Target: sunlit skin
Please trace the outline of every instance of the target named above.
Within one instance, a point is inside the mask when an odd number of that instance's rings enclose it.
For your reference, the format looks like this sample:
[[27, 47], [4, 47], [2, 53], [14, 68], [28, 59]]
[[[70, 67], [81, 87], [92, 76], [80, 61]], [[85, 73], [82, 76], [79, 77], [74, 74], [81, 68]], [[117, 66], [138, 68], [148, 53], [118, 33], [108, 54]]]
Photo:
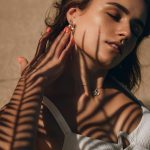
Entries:
[[[104, 89], [104, 94], [97, 97], [92, 97], [91, 92], [91, 88], [99, 88], [103, 87], [105, 78], [110, 68], [114, 67], [120, 63], [134, 48], [138, 39], [142, 33], [146, 18], [146, 14], [145, 3], [141, 0], [125, 0], [93, 0], [85, 10], [81, 10], [77, 8], [70, 8], [67, 14], [68, 22], [73, 22], [76, 26], [74, 36], [73, 34], [76, 46], [75, 49], [72, 49], [72, 61], [68, 63], [71, 69], [75, 83], [75, 87], [72, 94], [72, 87], [70, 84], [71, 81], [67, 78], [70, 75], [69, 68], [67, 68], [67, 72], [60, 82], [56, 89], [52, 95], [56, 95], [51, 97], [50, 91], [51, 87], [47, 88], [46, 96], [50, 98], [60, 109], [67, 122], [73, 131], [80, 134], [91, 137], [113, 142], [117, 142], [117, 133], [121, 130], [128, 131], [129, 133], [135, 129], [139, 123], [142, 114], [141, 109], [137, 104], [131, 104], [132, 102], [125, 94], [121, 93], [115, 89]], [[108, 122], [99, 128], [98, 129], [96, 123], [100, 123], [112, 116], [118, 109], [124, 106], [130, 104], [130, 107], [123, 112], [116, 123], [114, 127], [110, 126]], [[112, 41], [121, 42], [121, 40], [125, 40], [122, 51], [121, 53], [115, 50], [105, 42], [107, 41]], [[114, 94], [115, 95], [107, 105], [103, 106], [102, 111], [100, 108], [105, 101], [105, 97], [109, 96]], [[57, 139], [60, 144], [60, 148], [63, 144], [64, 135], [59, 133]], [[90, 119], [86, 120], [93, 112], [99, 108], [99, 112], [95, 113]], [[109, 128], [113, 128], [110, 133], [103, 133], [102, 130], [104, 129], [109, 130]], [[125, 8], [126, 12], [118, 8], [115, 4], [119, 5], [118, 4]], [[129, 120], [128, 116], [134, 108], [135, 110]], [[88, 128], [85, 128], [91, 123], [96, 124]], [[128, 117], [128, 123], [126, 120], [126, 124], [124, 127], [124, 122]], [[55, 129], [57, 133], [62, 132], [58, 129]], [[64, 105], [60, 104], [60, 97]], [[131, 26], [131, 22], [134, 22], [134, 27]], [[134, 120], [134, 124], [130, 125], [131, 121]], [[119, 20], [114, 19], [114, 17], [119, 17]], [[50, 118], [49, 123], [54, 121]], [[54, 142], [54, 144], [57, 148], [58, 145]], [[143, 26], [138, 22], [142, 22]], [[56, 97], [53, 100], [52, 97]], [[56, 126], [55, 122], [53, 126]], [[130, 126], [130, 130], [128, 130], [129, 126]], [[51, 133], [49, 130], [49, 136]], [[126, 140], [126, 146], [128, 143]]]
[[[75, 36], [74, 34], [75, 41], [77, 45], [80, 49], [80, 51], [83, 51], [84, 57], [86, 61], [86, 65], [88, 69], [89, 74], [94, 74], [99, 71], [101, 77], [106, 75], [109, 69], [119, 64], [134, 48], [136, 44], [137, 40], [142, 33], [146, 18], [146, 11], [145, 4], [143, 0], [132, 0], [134, 1], [126, 0], [98, 0], [93, 0], [89, 6], [86, 10], [82, 11], [78, 9], [70, 9], [68, 13], [68, 21], [72, 21], [76, 25]], [[121, 54], [117, 52], [105, 42], [108, 41], [112, 41], [121, 42], [121, 40], [125, 40], [124, 46], [123, 44]], [[118, 4], [125, 8], [125, 10], [120, 8], [115, 4]], [[102, 88], [103, 81], [97, 84]], [[82, 43], [84, 34], [85, 34], [84, 43]], [[83, 82], [89, 82], [84, 80]], [[94, 78], [90, 80], [95, 80]], [[81, 68], [85, 70], [84, 68], [80, 67]], [[142, 27], [141, 22], [143, 25]], [[83, 48], [84, 45], [84, 50]]]
[[[86, 136], [92, 136], [94, 138], [99, 138], [103, 136], [103, 133], [99, 130], [107, 128], [108, 124], [103, 126], [99, 129], [95, 126], [89, 128], [85, 130], [83, 129], [90, 123], [101, 122], [106, 117], [104, 112], [110, 117], [120, 108], [125, 105], [132, 103], [132, 101], [124, 94], [114, 89], [104, 89], [104, 94], [97, 97], [91, 97], [91, 87], [94, 88], [98, 87], [99, 88], [103, 87], [105, 78], [110, 68], [114, 67], [120, 63], [134, 48], [138, 39], [142, 33], [146, 18], [146, 14], [145, 3], [141, 0], [126, 1], [114, 0], [93, 0], [87, 9], [83, 11], [76, 8], [72, 8], [67, 12], [67, 16], [68, 22], [73, 22], [76, 26], [74, 36], [73, 34], [76, 46], [72, 51], [73, 58], [71, 62], [67, 63], [71, 66], [71, 70], [75, 81], [75, 88], [73, 92], [73, 98], [71, 92], [70, 81], [67, 77], [70, 72], [68, 72], [69, 68], [67, 68], [67, 72], [61, 83], [57, 83], [59, 84], [53, 94], [55, 95], [53, 102], [60, 108], [63, 115], [74, 132], [77, 132]], [[114, 129], [112, 131], [116, 135], [121, 129], [124, 124], [125, 119], [134, 108], [136, 108], [135, 112], [129, 120], [128, 118], [128, 124], [126, 121], [125, 131], [130, 126], [129, 122], [136, 118], [138, 119], [134, 121], [134, 125], [130, 128], [130, 132], [134, 130], [139, 122], [141, 118], [142, 113], [140, 107], [134, 104], [124, 111], [115, 125]], [[99, 108], [107, 96], [112, 94], [116, 94], [116, 96], [105, 106], [104, 111], [97, 113], [91, 118], [88, 121], [84, 119], [89, 117], [95, 110]], [[114, 41], [119, 42], [124, 39], [125, 42], [121, 53], [115, 50], [104, 41]], [[103, 138], [107, 141], [117, 142], [117, 138], [110, 134], [107, 138]], [[117, 7], [118, 4], [125, 8], [126, 12], [125, 12]], [[61, 106], [60, 102], [60, 97], [66, 107]], [[51, 98], [50, 90], [48, 90], [46, 94]], [[119, 16], [120, 20], [116, 22], [115, 16]], [[134, 22], [134, 32], [132, 27], [131, 29], [131, 22]], [[98, 132], [95, 132], [91, 135], [90, 134], [95, 128]], [[77, 114], [75, 114], [74, 109], [77, 110]], [[56, 95], [62, 95], [57, 97]], [[81, 115], [79, 112], [82, 111]]]
[[[116, 66], [128, 55], [133, 51], [138, 39], [142, 33], [146, 20], [146, 8], [144, 0], [91, 0], [88, 7], [83, 10], [74, 7], [69, 9], [66, 15], [66, 17], [69, 23], [74, 23], [76, 26], [74, 34], [70, 33], [70, 28], [65, 28], [54, 41], [49, 49], [43, 55], [43, 47], [46, 47], [46, 43], [51, 33], [48, 31], [44, 34], [39, 43], [35, 57], [25, 69], [27, 62], [22, 63], [23, 68], [21, 69], [23, 72], [12, 97], [9, 104], [3, 109], [3, 113], [0, 114], [0, 139], [5, 139], [0, 142], [0, 147], [3, 143], [3, 149], [10, 149], [14, 146], [29, 149], [33, 149], [34, 145], [36, 149], [53, 150], [58, 150], [62, 149], [64, 139], [64, 135], [61, 130], [56, 121], [49, 111], [41, 104], [43, 94], [49, 98], [58, 108], [68, 124], [72, 132], [93, 138], [109, 142], [117, 143], [118, 139], [117, 135], [121, 130], [129, 134], [138, 126], [142, 116], [142, 112], [141, 108], [137, 103], [133, 102], [132, 98], [126, 93], [111, 79], [105, 80], [109, 70], [110, 69]], [[103, 88], [102, 94], [94, 97], [91, 90], [96, 88]], [[120, 51], [113, 42], [120, 44], [123, 39], [124, 41]], [[124, 140], [124, 147], [127, 147], [130, 143], [126, 140]], [[37, 121], [38, 123], [38, 129], [36, 129]], [[41, 59], [37, 59], [42, 55]], [[22, 138], [19, 142], [20, 136]]]

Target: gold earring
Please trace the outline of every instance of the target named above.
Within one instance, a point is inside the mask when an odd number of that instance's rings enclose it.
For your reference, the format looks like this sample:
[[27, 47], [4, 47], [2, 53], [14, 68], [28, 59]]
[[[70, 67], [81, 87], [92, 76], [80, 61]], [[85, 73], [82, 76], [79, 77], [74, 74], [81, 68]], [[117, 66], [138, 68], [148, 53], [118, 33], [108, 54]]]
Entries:
[[71, 29], [72, 34], [74, 35], [76, 25], [75, 27], [75, 25], [71, 20], [68, 27]]

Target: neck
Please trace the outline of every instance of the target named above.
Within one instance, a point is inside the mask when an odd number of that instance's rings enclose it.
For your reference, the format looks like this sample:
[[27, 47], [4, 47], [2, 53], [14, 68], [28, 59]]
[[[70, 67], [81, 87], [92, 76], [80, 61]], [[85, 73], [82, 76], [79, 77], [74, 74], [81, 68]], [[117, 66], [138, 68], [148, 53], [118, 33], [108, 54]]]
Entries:
[[[91, 94], [91, 90], [98, 89], [102, 88], [104, 83], [105, 78], [107, 73], [107, 70], [101, 69], [100, 68], [93, 60], [84, 54], [79, 50], [75, 50], [72, 54], [72, 58], [70, 62], [70, 67], [73, 79], [75, 84], [75, 88], [77, 91], [81, 90], [81, 92], [86, 94], [89, 95]], [[97, 67], [98, 69], [95, 68]]]
[[49, 97], [51, 97], [51, 95], [56, 95], [54, 96], [60, 95], [64, 95], [64, 94], [69, 96], [72, 97], [72, 95], [80, 96], [80, 95], [84, 94], [88, 96], [91, 96], [91, 91], [95, 90], [96, 88], [100, 89], [103, 88], [104, 82], [107, 72], [107, 71], [102, 69], [98, 69], [96, 70], [94, 66], [94, 62], [91, 60], [85, 57], [85, 55], [80, 53], [77, 51], [72, 51], [72, 55], [71, 53], [72, 58], [69, 57], [68, 62], [67, 60], [66, 66], [64, 72], [61, 76], [61, 77], [56, 80], [53, 85], [50, 85], [45, 91], [45, 95]]

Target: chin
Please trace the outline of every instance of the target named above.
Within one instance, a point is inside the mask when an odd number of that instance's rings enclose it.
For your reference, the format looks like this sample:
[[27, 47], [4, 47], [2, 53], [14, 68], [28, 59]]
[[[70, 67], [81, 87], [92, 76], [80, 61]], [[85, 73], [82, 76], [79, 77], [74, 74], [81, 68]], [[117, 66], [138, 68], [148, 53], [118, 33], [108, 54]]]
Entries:
[[107, 58], [103, 59], [105, 58], [99, 58], [98, 62], [99, 60], [99, 65], [103, 68], [105, 69], [109, 69], [112, 65], [112, 60], [111, 60]]
[[101, 68], [109, 70], [110, 69], [115, 68], [113, 67], [117, 66], [118, 62], [117, 64], [116, 59], [114, 59], [107, 57], [103, 58], [105, 57], [100, 57], [102, 58], [99, 58], [98, 62], [99, 60], [99, 64]]

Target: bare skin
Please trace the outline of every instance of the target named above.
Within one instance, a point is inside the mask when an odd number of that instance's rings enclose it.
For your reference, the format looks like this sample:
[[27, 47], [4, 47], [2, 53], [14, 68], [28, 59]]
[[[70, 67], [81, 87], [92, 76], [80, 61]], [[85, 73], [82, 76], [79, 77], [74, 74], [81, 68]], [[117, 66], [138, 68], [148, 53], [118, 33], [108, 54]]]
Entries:
[[[37, 136], [37, 132], [38, 118], [40, 111], [43, 93], [43, 89], [47, 86], [47, 78], [52, 78], [52, 80], [48, 83], [52, 83], [62, 71], [65, 64], [65, 60], [70, 49], [72, 45], [72, 40], [70, 37], [70, 30], [67, 28], [64, 29], [56, 39], [48, 51], [42, 52], [45, 48], [43, 50], [43, 46], [46, 47], [47, 38], [49, 37], [50, 33], [49, 31], [45, 33], [41, 40], [40, 39], [39, 45], [37, 49], [37, 52], [34, 58], [26, 67], [23, 71], [20, 79], [18, 83], [11, 99], [9, 103], [5, 107], [1, 113], [0, 116], [0, 149], [36, 149], [35, 141]], [[66, 42], [68, 43], [66, 46]]]
[[[72, 96], [65, 95], [61, 95], [67, 92], [59, 89], [58, 88], [57, 93], [52, 93], [49, 86], [48, 91], [45, 91], [45, 95], [53, 101], [56, 106], [60, 109], [64, 117], [67, 121], [70, 127], [74, 133], [78, 133], [87, 136], [98, 139], [116, 143], [117, 141], [117, 133], [121, 130], [125, 131], [129, 133], [134, 129], [135, 129], [139, 122], [142, 114], [141, 109], [135, 102], [131, 107], [127, 107], [119, 117], [120, 119], [117, 120], [117, 124], [114, 125], [114, 129], [109, 123], [108, 118], [112, 116], [120, 107], [128, 103], [134, 102], [130, 99], [121, 92], [119, 91], [120, 94], [115, 94], [118, 95], [113, 98], [113, 104], [112, 102], [112, 98], [110, 104], [108, 104], [99, 111], [93, 115], [89, 122], [80, 123], [82, 119], [89, 116], [95, 109], [102, 108], [101, 102], [103, 102], [106, 96], [112, 95], [119, 92], [118, 90], [110, 89], [105, 89], [105, 95], [103, 95], [103, 98], [99, 97], [94, 99], [91, 95], [76, 93], [76, 99], [72, 99]], [[55, 120], [52, 116], [47, 110], [45, 106], [41, 111], [38, 124], [37, 142], [37, 147], [40, 149], [51, 149], [56, 150], [56, 149], [60, 150], [62, 147], [64, 139], [64, 135], [58, 126]], [[122, 129], [122, 125], [130, 113], [130, 111], [135, 108], [137, 108], [132, 117], [130, 114], [131, 120], [128, 118], [129, 123], [126, 122], [126, 128]], [[21, 147], [22, 150], [22, 146], [29, 146], [32, 150], [33, 148], [26, 140], [25, 143], [18, 143], [13, 145], [15, 146]], [[21, 70], [24, 71], [24, 67], [26, 67], [27, 60], [24, 60], [21, 64]], [[86, 125], [90, 123], [94, 123], [95, 122], [96, 124], [85, 130], [83, 130]], [[24, 133], [22, 136], [29, 137], [33, 139], [35, 133], [31, 133], [28, 135]], [[35, 91], [39, 93], [35, 99], [37, 100], [41, 92], [38, 88], [38, 84]], [[27, 125], [26, 128], [36, 127], [34, 121], [30, 124], [32, 125]], [[89, 133], [94, 130], [98, 131], [102, 129], [106, 129], [106, 132], [94, 132], [91, 134]], [[86, 105], [86, 109], [81, 115], [77, 115], [82, 109]], [[5, 146], [3, 141], [3, 143], [4, 149], [10, 149], [7, 142]], [[60, 103], [60, 98], [54, 95], [56, 94], [61, 96], [61, 101], [63, 101], [63, 107]], [[128, 124], [130, 125], [130, 123], [136, 119], [130, 129], [128, 128]], [[101, 124], [101, 122], [105, 122], [106, 120], [106, 124], [102, 125], [97, 128], [97, 124]], [[36, 116], [39, 113], [32, 108], [32, 109]], [[55, 96], [56, 99], [51, 99], [51, 96]], [[7, 107], [3, 110], [10, 111]], [[68, 102], [71, 107], [68, 110]], [[40, 87], [43, 80], [42, 80], [39, 83]], [[29, 106], [34, 106], [32, 102]], [[75, 102], [78, 102], [78, 105], [75, 105]], [[47, 126], [47, 124], [51, 124], [51, 126]], [[111, 128], [111, 132], [107, 131]], [[114, 106], [115, 101], [117, 105]], [[25, 104], [24, 107], [28, 107]], [[114, 108], [111, 110], [110, 112], [110, 108]], [[71, 117], [74, 120], [70, 120]], [[76, 111], [71, 112], [75, 109]], [[3, 119], [3, 114], [1, 116]], [[67, 114], [72, 114], [71, 116]], [[40, 101], [37, 102], [40, 104]], [[117, 116], [117, 114], [113, 117]], [[5, 128], [2, 129], [5, 130]], [[5, 113], [4, 116], [5, 118]], [[106, 116], [107, 113], [107, 118]], [[9, 118], [12, 119], [14, 118]], [[19, 129], [19, 124], [18, 127]], [[107, 129], [106, 127], [107, 124]]]
[[[82, 95], [71, 101], [72, 97], [67, 96], [63, 98], [61, 94], [60, 97], [63, 102], [63, 106], [60, 102], [60, 98], [55, 97], [54, 95], [55, 99], [51, 99], [53, 102], [60, 110], [70, 127], [73, 132], [87, 136], [97, 139], [103, 140], [109, 142], [117, 143], [117, 135], [120, 131], [124, 131], [130, 134], [138, 125], [140, 121], [142, 116], [142, 112], [140, 107], [138, 104], [134, 103], [132, 99], [131, 99], [121, 91], [113, 88], [105, 88], [105, 94], [101, 102], [98, 101], [102, 98], [98, 97], [95, 100], [91, 97], [86, 95]], [[62, 149], [64, 138], [64, 136], [58, 125], [55, 120], [51, 114], [47, 109], [47, 108], [42, 106], [41, 113], [39, 120], [38, 137], [37, 141], [38, 149], [51, 149], [59, 150]], [[98, 113], [94, 113], [90, 119], [81, 123], [84, 118], [87, 118], [93, 111], [99, 109]], [[103, 106], [102, 104], [107, 96], [114, 96]], [[21, 69], [23, 70], [26, 59], [22, 58]], [[124, 148], [129, 144], [127, 140], [124, 140]], [[78, 102], [77, 106], [72, 102], [77, 100]], [[87, 128], [85, 127], [92, 122], [91, 127]], [[84, 110], [81, 109], [86, 105], [83, 113], [79, 113]], [[51, 98], [51, 95], [47, 93], [46, 96]], [[61, 93], [63, 92], [58, 90], [56, 94]], [[119, 118], [114, 122], [115, 117]], [[120, 110], [120, 114], [117, 113], [118, 110]], [[97, 124], [101, 124], [98, 128]], [[105, 133], [100, 130], [105, 130]], [[132, 110], [134, 113], [131, 114]], [[68, 107], [68, 105], [73, 107]], [[102, 122], [107, 122], [103, 124]], [[134, 119], [134, 123], [132, 122]], [[68, 103], [70, 102], [73, 104]], [[123, 123], [126, 122], [126, 124]], [[48, 125], [51, 124], [51, 126]], [[111, 133], [110, 131], [111, 128]]]
[[[124, 131], [129, 134], [137, 127], [141, 119], [142, 113], [141, 107], [125, 94], [118, 85], [114, 85], [113, 81], [109, 79], [106, 83], [104, 82], [109, 69], [117, 65], [132, 51], [136, 44], [137, 40], [141, 33], [141, 25], [136, 37], [131, 31], [130, 22], [138, 18], [144, 22], [146, 17], [145, 6], [142, 0], [131, 1], [115, 0], [112, 2], [116, 2], [128, 9], [129, 15], [123, 12], [114, 6], [106, 6], [107, 0], [93, 0], [90, 6], [86, 11], [82, 11], [77, 8], [70, 8], [67, 14], [68, 23], [70, 21], [75, 22], [77, 27], [74, 36], [77, 49], [71, 47], [72, 43], [70, 39], [72, 36], [69, 31], [60, 33], [60, 34], [48, 52], [39, 59], [37, 64], [35, 63], [41, 51], [37, 51], [35, 58], [26, 66], [24, 62], [25, 69], [22, 69], [23, 71], [21, 78], [10, 102], [5, 108], [1, 116], [2, 120], [0, 125], [1, 133], [3, 130], [5, 134], [0, 133], [0, 138], [5, 140], [1, 149], [13, 149], [17, 148], [22, 149], [28, 148], [29, 149], [47, 149], [58, 150], [62, 149], [64, 139], [64, 135], [58, 126], [55, 120], [45, 107], [41, 107], [41, 97], [43, 93], [57, 106], [69, 125], [72, 131], [90, 137], [115, 143], [117, 142], [117, 135], [119, 131]], [[119, 42], [124, 39], [127, 42], [123, 45], [124, 49], [122, 56], [116, 50], [118, 49], [108, 47], [104, 41], [112, 38]], [[8, 118], [7, 125], [15, 119], [15, 123], [11, 123], [11, 129], [6, 137], [6, 132], [9, 130], [1, 123], [4, 119], [7, 120], [7, 113], [16, 114], [12, 117]], [[103, 88], [103, 94], [96, 97], [92, 97], [91, 88]], [[68, 55], [69, 50], [71, 50], [74, 57], [73, 62], [69, 62], [69, 64], [65, 69], [65, 61]], [[20, 124], [22, 114], [25, 108], [29, 108], [27, 111], [28, 116], [25, 117], [27, 123], [22, 126]], [[116, 15], [116, 11], [120, 16], [120, 21], [118, 22], [110, 15]], [[11, 102], [16, 104], [14, 110], [9, 109]], [[42, 40], [39, 45], [40, 49], [45, 45], [45, 40]], [[106, 28], [110, 22], [111, 20], [112, 28]], [[83, 37], [86, 29], [86, 39]], [[17, 140], [22, 136], [23, 137], [22, 141]], [[125, 141], [125, 148], [129, 143]], [[17, 94], [19, 88], [20, 90], [21, 94]], [[23, 129], [27, 132], [20, 133]], [[28, 99], [21, 96], [26, 95]], [[41, 109], [41, 114], [39, 118], [38, 117]], [[25, 104], [26, 100], [30, 103]], [[30, 94], [35, 95], [32, 98]], [[48, 37], [49, 33], [44, 36]], [[64, 47], [67, 43], [67, 48]], [[133, 11], [133, 5], [135, 9]], [[113, 14], [108, 14], [108, 12]], [[21, 84], [22, 89], [20, 89]]]

